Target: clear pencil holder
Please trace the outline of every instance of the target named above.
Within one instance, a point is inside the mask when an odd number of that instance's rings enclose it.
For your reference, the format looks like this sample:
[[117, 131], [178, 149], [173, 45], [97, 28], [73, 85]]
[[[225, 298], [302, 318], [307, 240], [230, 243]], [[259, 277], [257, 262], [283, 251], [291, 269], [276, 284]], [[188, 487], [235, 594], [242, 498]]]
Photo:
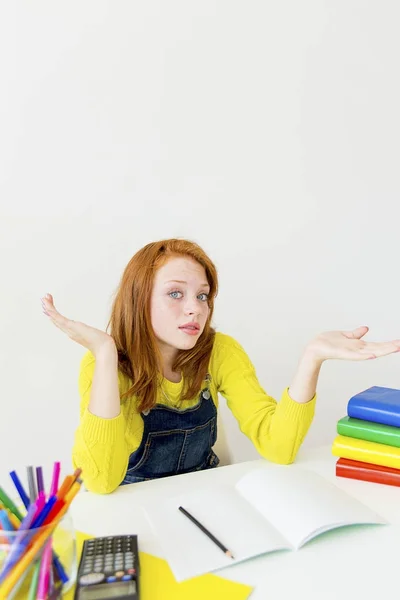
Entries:
[[[75, 584], [77, 569], [76, 538], [71, 515], [68, 511], [63, 517], [42, 547], [35, 552], [35, 545], [44, 532], [49, 533], [50, 525], [24, 531], [18, 530], [10, 531], [0, 530], [0, 600], [34, 600], [38, 597], [48, 600], [55, 600], [60, 598]], [[35, 556], [24, 569], [24, 562], [29, 553]], [[45, 590], [45, 596], [38, 595], [40, 590]], [[10, 582], [14, 584], [9, 591]]]

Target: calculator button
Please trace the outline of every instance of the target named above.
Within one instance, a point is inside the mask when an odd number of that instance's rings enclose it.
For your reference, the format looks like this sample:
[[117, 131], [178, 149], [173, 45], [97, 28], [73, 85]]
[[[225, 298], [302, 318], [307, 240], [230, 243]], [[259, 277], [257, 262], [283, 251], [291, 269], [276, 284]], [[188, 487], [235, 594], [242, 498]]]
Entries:
[[89, 585], [101, 583], [104, 579], [104, 574], [102, 573], [93, 573], [93, 572], [88, 574], [82, 575], [79, 579], [79, 583], [82, 585]]
[[106, 582], [111, 583], [117, 581], [117, 578], [114, 576], [109, 576], [106, 578]]
[[124, 571], [116, 571], [115, 574], [115, 576], [119, 578], [123, 576], [125, 574]]
[[128, 568], [130, 569], [127, 569], [127, 573], [133, 575], [137, 574], [136, 573], [136, 569], [132, 568]]
[[123, 582], [124, 581], [127, 581], [132, 579], [132, 576], [130, 575], [125, 575], [121, 578]]

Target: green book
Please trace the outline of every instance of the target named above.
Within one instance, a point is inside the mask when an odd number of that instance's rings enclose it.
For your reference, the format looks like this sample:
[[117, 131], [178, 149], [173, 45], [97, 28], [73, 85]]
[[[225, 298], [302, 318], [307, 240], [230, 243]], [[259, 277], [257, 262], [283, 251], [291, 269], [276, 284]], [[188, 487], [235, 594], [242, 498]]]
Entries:
[[337, 430], [338, 434], [350, 437], [379, 443], [400, 448], [400, 427], [386, 425], [379, 423], [357, 419], [346, 416], [339, 420], [337, 424]]

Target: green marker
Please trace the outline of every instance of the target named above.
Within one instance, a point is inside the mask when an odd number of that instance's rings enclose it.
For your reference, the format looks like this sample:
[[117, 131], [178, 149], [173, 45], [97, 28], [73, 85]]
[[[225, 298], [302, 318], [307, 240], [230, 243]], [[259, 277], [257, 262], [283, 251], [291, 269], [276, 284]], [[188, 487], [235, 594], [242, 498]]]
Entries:
[[0, 487], [0, 502], [13, 514], [21, 521], [22, 521], [23, 517], [22, 515], [11, 499], [8, 497], [4, 490]]
[[33, 569], [33, 573], [30, 586], [28, 600], [36, 600], [37, 591], [39, 575], [41, 562], [39, 558]]

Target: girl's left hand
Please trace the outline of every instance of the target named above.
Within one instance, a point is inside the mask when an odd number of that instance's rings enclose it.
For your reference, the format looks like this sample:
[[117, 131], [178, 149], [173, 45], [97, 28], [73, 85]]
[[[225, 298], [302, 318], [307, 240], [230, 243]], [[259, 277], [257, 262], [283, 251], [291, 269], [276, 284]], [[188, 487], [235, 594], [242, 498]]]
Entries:
[[359, 361], [376, 358], [400, 351], [400, 339], [387, 342], [366, 342], [361, 339], [368, 331], [368, 326], [359, 327], [352, 331], [331, 331], [322, 333], [309, 343], [305, 353], [310, 355], [317, 361], [322, 362], [328, 359], [335, 359]]

